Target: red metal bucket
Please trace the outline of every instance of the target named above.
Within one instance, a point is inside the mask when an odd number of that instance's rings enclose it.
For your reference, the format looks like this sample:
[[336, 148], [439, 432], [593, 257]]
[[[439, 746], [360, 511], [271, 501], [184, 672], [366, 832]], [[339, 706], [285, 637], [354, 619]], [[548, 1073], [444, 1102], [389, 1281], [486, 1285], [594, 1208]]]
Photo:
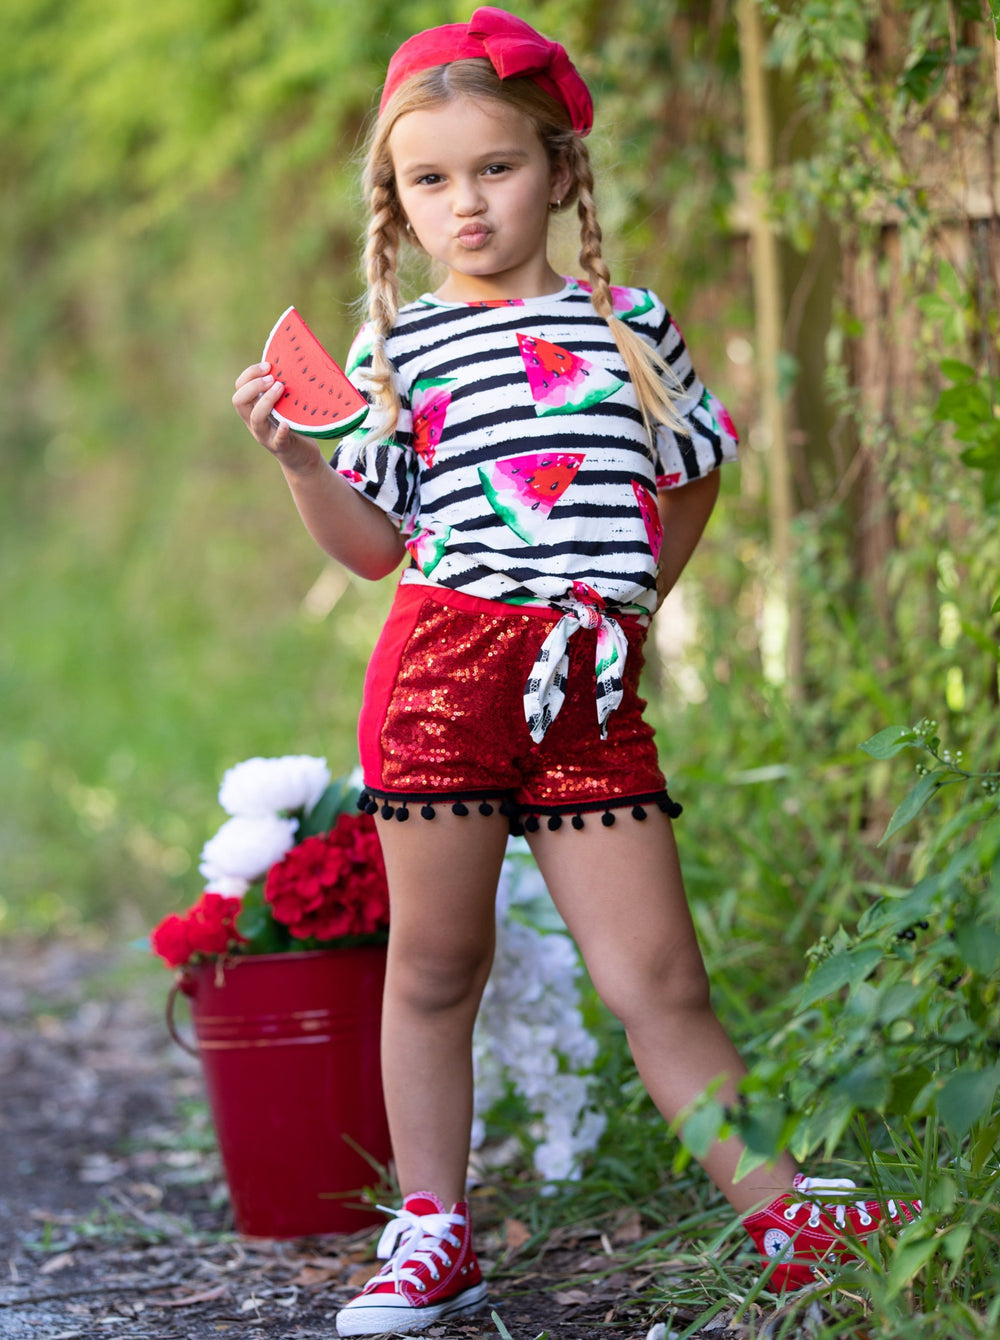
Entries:
[[339, 949], [247, 956], [186, 968], [168, 1002], [168, 1023], [174, 1039], [184, 1045], [173, 1024], [173, 1005], [177, 989], [188, 997], [212, 1116], [231, 1196], [236, 1230], [249, 1236], [281, 1238], [356, 1231], [384, 1218], [360, 1199], [360, 1190], [378, 1181], [378, 1175], [358, 1149], [385, 1167], [391, 1150], [381, 1085], [379, 1033], [386, 954], [385, 946], [359, 946]]

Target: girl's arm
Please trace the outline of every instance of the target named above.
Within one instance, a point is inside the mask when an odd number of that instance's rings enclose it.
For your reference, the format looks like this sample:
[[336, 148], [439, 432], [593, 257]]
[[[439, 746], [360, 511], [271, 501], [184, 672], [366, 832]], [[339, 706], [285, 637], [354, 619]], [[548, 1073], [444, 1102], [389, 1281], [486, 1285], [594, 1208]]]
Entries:
[[720, 484], [718, 469], [677, 489], [663, 490], [658, 493], [658, 507], [663, 526], [663, 540], [657, 578], [658, 605], [662, 603], [666, 596], [676, 583], [697, 545], [712, 513], [718, 496]]
[[253, 364], [238, 377], [232, 403], [255, 439], [278, 460], [306, 528], [322, 549], [361, 577], [377, 581], [397, 568], [405, 553], [403, 541], [393, 521], [377, 506], [361, 495], [328, 464], [317, 441], [300, 435], [269, 417], [283, 389], [269, 374], [267, 364]]

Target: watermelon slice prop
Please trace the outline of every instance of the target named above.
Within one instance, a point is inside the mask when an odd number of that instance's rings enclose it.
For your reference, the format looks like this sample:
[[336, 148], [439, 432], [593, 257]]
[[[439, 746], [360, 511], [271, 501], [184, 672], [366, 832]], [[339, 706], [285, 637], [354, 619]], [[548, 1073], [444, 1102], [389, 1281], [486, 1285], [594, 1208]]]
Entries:
[[341, 437], [357, 428], [365, 419], [369, 410], [369, 404], [326, 351], [295, 308], [291, 306], [285, 310], [271, 331], [263, 352], [262, 361], [269, 363], [271, 374], [285, 389], [273, 408], [273, 415], [292, 430], [307, 436], [324, 439]]

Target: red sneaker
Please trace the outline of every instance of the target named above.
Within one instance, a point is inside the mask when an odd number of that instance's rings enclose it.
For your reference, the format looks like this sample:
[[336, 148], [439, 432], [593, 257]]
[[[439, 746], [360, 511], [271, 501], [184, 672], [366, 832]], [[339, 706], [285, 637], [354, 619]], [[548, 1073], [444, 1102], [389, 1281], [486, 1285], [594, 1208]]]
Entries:
[[389, 1212], [396, 1216], [384, 1229], [376, 1251], [387, 1264], [337, 1313], [336, 1326], [339, 1336], [415, 1333], [443, 1318], [470, 1313], [484, 1305], [488, 1294], [471, 1243], [471, 1227], [466, 1203], [457, 1203], [449, 1214], [437, 1197], [425, 1191], [406, 1196], [402, 1210]]
[[[855, 1183], [847, 1179], [831, 1180], [808, 1178], [800, 1174], [793, 1181], [795, 1192], [780, 1196], [765, 1208], [746, 1217], [742, 1222], [766, 1262], [778, 1257], [782, 1261], [771, 1274], [769, 1282], [774, 1289], [796, 1289], [814, 1282], [824, 1263], [831, 1269], [845, 1261], [858, 1259], [848, 1239], [866, 1239], [877, 1231], [885, 1213], [878, 1201], [850, 1200], [847, 1193], [856, 1190]], [[922, 1202], [889, 1200], [886, 1207], [888, 1217], [894, 1224], [905, 1224], [919, 1215]], [[822, 1202], [814, 1197], [817, 1192], [824, 1194]]]

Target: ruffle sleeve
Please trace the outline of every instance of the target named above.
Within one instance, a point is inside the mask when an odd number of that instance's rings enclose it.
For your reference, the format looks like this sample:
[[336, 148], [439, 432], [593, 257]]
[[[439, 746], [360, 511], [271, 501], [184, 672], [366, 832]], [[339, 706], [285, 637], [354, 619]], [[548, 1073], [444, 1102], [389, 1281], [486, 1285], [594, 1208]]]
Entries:
[[[395, 431], [391, 436], [382, 436], [374, 407], [363, 425], [340, 440], [331, 459], [332, 467], [361, 493], [377, 505], [404, 530], [412, 529], [419, 507], [419, 475], [417, 458], [412, 448], [412, 414], [408, 398], [401, 390], [401, 408]], [[345, 370], [351, 381], [371, 404], [374, 400], [371, 389], [372, 337], [370, 327], [366, 324], [359, 332], [348, 355]]]
[[704, 384], [695, 371], [680, 329], [668, 312], [664, 311], [664, 317], [657, 348], [676, 378], [679, 393], [675, 401], [675, 408], [686, 426], [687, 432], [675, 431], [663, 425], [658, 429], [655, 442], [657, 486], [661, 490], [679, 487], [698, 479], [727, 462], [737, 460], [738, 436], [732, 420], [724, 405]]

